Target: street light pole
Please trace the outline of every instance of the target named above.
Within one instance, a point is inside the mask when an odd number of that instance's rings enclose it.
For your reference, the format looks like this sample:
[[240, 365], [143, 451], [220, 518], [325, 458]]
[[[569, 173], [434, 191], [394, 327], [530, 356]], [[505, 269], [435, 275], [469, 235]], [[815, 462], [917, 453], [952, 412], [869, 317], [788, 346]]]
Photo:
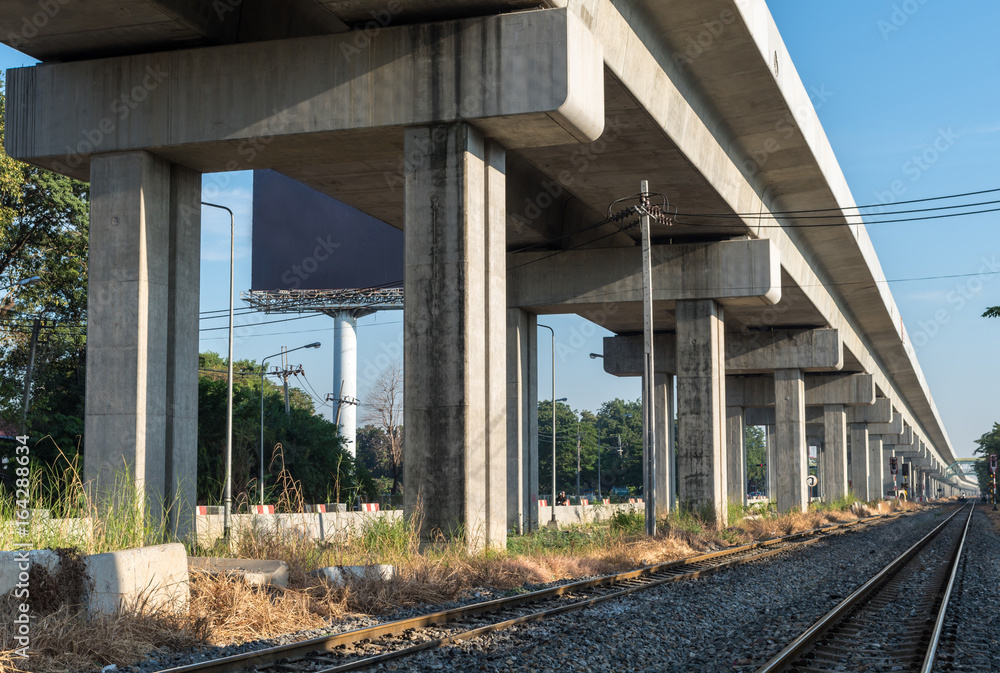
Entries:
[[260, 364], [261, 370], [260, 416], [260, 462], [259, 477], [260, 505], [264, 506], [264, 441], [263, 437], [264, 433], [264, 381], [265, 371], [264, 366], [266, 361], [271, 358], [306, 348], [319, 348], [321, 345], [320, 341], [309, 344], [263, 357]]
[[551, 515], [550, 526], [556, 526], [555, 504], [556, 494], [556, 412], [555, 383], [555, 344], [554, 329], [548, 325], [539, 324], [536, 326], [547, 329], [551, 332], [552, 359], [551, 364], [552, 392], [552, 492]]
[[203, 206], [212, 207], [229, 212], [231, 233], [230, 240], [230, 268], [228, 332], [227, 412], [226, 429], [225, 477], [224, 494], [224, 539], [230, 540], [232, 495], [231, 491], [233, 403], [233, 345], [234, 323], [234, 252], [235, 220], [233, 211], [229, 208], [218, 204], [201, 202]]

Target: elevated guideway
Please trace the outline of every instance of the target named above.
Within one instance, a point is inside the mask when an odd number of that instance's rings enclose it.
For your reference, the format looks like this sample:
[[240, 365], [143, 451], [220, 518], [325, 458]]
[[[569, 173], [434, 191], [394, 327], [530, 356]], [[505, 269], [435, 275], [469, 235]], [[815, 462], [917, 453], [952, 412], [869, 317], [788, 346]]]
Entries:
[[[168, 339], [197, 320], [170, 279], [198, 256], [177, 237], [178, 226], [196, 232], [197, 173], [270, 167], [406, 231], [407, 476], [442, 513], [428, 526], [465, 528], [487, 544], [502, 539], [506, 526], [529, 527], [537, 485], [535, 339], [533, 327], [540, 313], [577, 313], [626, 338], [641, 331], [642, 313], [636, 294], [635, 234], [606, 219], [614, 201], [635, 193], [641, 178], [666, 196], [677, 215], [655, 225], [654, 330], [675, 340], [674, 355], [657, 374], [659, 418], [675, 410], [671, 382], [677, 375], [681, 439], [676, 456], [664, 431], [660, 502], [725, 510], [726, 497], [741, 498], [739, 440], [750, 409], [773, 407], [776, 473], [786, 463], [785, 503], [802, 507], [805, 444], [811, 433], [832, 449], [824, 487], [830, 497], [848, 487], [877, 498], [889, 451], [915, 456], [925, 474], [944, 482], [955, 455], [855, 204], [805, 89], [763, 0], [607, 0], [386, 2], [379, 0], [202, 3], [191, 0], [61, 0], [58, 11], [35, 22], [36, 3], [20, 0], [0, 7], [0, 38], [44, 64], [8, 72], [7, 149], [12, 156], [93, 182], [94, 288], [104, 267], [137, 265], [151, 239], [129, 240], [127, 253], [103, 251], [99, 242], [120, 240], [114, 221], [163, 222], [172, 260], [152, 281], [170, 289], [135, 311], [158, 316], [162, 304], [179, 306], [157, 333], [175, 348], [191, 349], [190, 337]], [[866, 375], [874, 395], [860, 404], [807, 391], [805, 375]], [[125, 340], [141, 344], [135, 369], [139, 389], [170, 366], [143, 349], [145, 324]], [[158, 422], [139, 424], [137, 448], [151, 441], [155, 455], [173, 455]], [[740, 390], [772, 386], [768, 394], [727, 403], [726, 377], [759, 377]], [[100, 325], [117, 315], [93, 294], [91, 353], [102, 353]], [[811, 331], [835, 332], [834, 360], [820, 362]], [[759, 360], [757, 334], [787, 335], [794, 347], [771, 342]], [[118, 431], [94, 415], [87, 436], [109, 438]], [[787, 214], [806, 210], [833, 215], [821, 221]], [[187, 275], [183, 291], [197, 295], [197, 277]], [[188, 399], [181, 384], [163, 400]], [[137, 409], [128, 392], [114, 406]], [[806, 409], [819, 401], [823, 419]]]

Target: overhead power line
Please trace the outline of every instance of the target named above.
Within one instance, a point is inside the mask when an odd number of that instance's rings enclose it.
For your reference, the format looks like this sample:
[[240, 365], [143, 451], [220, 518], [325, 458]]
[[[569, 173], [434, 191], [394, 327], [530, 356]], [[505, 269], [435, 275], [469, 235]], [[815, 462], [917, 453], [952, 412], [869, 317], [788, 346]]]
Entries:
[[[870, 209], [930, 202], [968, 197], [1000, 192], [1000, 187], [984, 190], [941, 196], [907, 200], [897, 202], [814, 209], [779, 211], [773, 211], [769, 215], [786, 215], [790, 216], [826, 212], [841, 212], [845, 210], [857, 210]], [[680, 215], [706, 217], [759, 217], [761, 213], [723, 213], [707, 214], [679, 213]]]

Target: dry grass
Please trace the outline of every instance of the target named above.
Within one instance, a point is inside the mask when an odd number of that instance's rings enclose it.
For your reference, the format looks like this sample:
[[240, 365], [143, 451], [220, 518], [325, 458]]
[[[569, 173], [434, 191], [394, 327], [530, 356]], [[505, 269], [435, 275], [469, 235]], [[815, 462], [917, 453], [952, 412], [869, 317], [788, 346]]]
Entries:
[[[920, 506], [906, 502], [890, 502], [874, 507], [820, 510], [780, 516], [768, 514], [746, 516], [722, 531], [690, 515], [674, 515], [658, 522], [659, 534], [654, 540], [641, 535], [642, 519], [637, 512], [617, 514], [610, 525], [554, 531], [542, 530], [530, 536], [512, 539], [508, 550], [470, 554], [461, 542], [436, 544], [420, 552], [419, 517], [396, 521], [375, 518], [365, 529], [321, 545], [294, 532], [255, 531], [238, 536], [234, 549], [216, 548], [211, 553], [228, 553], [243, 558], [283, 560], [289, 566], [289, 589], [251, 586], [235, 577], [192, 574], [190, 607], [182, 614], [149, 611], [140, 603], [122, 616], [85, 620], [79, 608], [63, 605], [37, 617], [32, 623], [32, 653], [30, 670], [40, 673], [94, 670], [111, 663], [127, 667], [160, 648], [174, 649], [200, 645], [224, 645], [261, 639], [306, 628], [314, 628], [352, 614], [385, 614], [400, 608], [451, 601], [481, 586], [500, 592], [519, 589], [527, 585], [615, 572], [647, 564], [668, 562], [706, 551], [840, 523], [881, 512], [916, 509]], [[388, 563], [397, 567], [392, 580], [353, 578], [343, 586], [329, 584], [310, 573], [318, 567]], [[29, 670], [12, 652], [15, 645], [12, 621], [17, 605], [9, 599], [0, 604], [0, 670]], [[286, 484], [283, 511], [296, 511], [295, 484]]]
[[241, 579], [232, 576], [191, 573], [191, 601], [188, 616], [183, 620], [185, 628], [201, 642], [212, 645], [221, 645], [255, 640], [277, 634], [322, 626], [325, 622], [324, 615], [317, 612], [309, 595], [300, 591], [249, 585]]
[[103, 615], [86, 619], [78, 607], [66, 605], [53, 612], [33, 618], [31, 622], [29, 660], [15, 656], [14, 651], [18, 646], [14, 639], [13, 621], [18, 609], [18, 603], [7, 598], [0, 607], [0, 670], [19, 670], [37, 673], [64, 673], [68, 671], [94, 670], [110, 663], [133, 662], [139, 657], [158, 648], [182, 648], [196, 644], [197, 640], [187, 628], [183, 620], [170, 613], [135, 610], [128, 610], [124, 615], [108, 616]]

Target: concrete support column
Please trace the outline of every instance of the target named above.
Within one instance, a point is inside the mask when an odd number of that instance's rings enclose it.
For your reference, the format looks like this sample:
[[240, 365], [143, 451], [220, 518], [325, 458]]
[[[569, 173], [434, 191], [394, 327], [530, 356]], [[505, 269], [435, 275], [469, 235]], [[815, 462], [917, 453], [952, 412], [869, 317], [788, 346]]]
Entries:
[[775, 425], [766, 425], [766, 459], [765, 472], [766, 494], [770, 502], [775, 502], [776, 479], [774, 470], [776, 449], [776, 430]]
[[847, 436], [846, 411], [844, 405], [828, 404], [823, 407], [824, 417], [823, 466], [824, 482], [823, 501], [830, 502], [846, 497], [848, 490], [847, 463]]
[[724, 309], [712, 300], [678, 300], [676, 304], [677, 342], [677, 392], [678, 440], [676, 452], [677, 492], [678, 507], [698, 511], [706, 518], [711, 518], [724, 525], [727, 519], [727, 465], [725, 453], [725, 382]]
[[507, 525], [522, 534], [537, 529], [538, 470], [537, 415], [537, 317], [518, 308], [507, 308]]
[[885, 495], [883, 480], [883, 476], [888, 470], [887, 461], [884, 457], [883, 445], [881, 435], [869, 434], [869, 439], [868, 443], [869, 451], [869, 499], [878, 500], [884, 499]]
[[775, 373], [775, 424], [775, 501], [779, 512], [796, 511], [805, 511], [809, 503], [806, 479], [808, 468], [807, 447], [805, 433], [806, 414], [803, 372], [798, 369], [777, 369]]
[[867, 424], [863, 423], [850, 423], [850, 462], [851, 490], [857, 500], [868, 501], [875, 497], [869, 494], [869, 442]]
[[[357, 399], [357, 319], [352, 311], [338, 311], [334, 316], [334, 370], [333, 375], [334, 393], [343, 400]], [[357, 411], [357, 405], [342, 402], [340, 404], [339, 420], [341, 435], [345, 441], [345, 448], [352, 456], [356, 455]], [[333, 413], [337, 416], [337, 408]]]
[[727, 470], [728, 474], [727, 496], [729, 503], [746, 505], [746, 473], [745, 428], [743, 408], [727, 406], [726, 411]]
[[193, 532], [197, 458], [197, 378], [200, 244], [200, 175], [145, 151], [93, 156], [91, 167], [91, 213], [88, 297], [87, 374], [84, 477], [100, 503], [107, 505], [117, 475], [128, 478], [146, 498], [149, 514], [155, 522], [166, 514], [168, 527], [181, 538]]
[[674, 376], [670, 374], [657, 372], [654, 376], [654, 417], [656, 421], [656, 495], [655, 499], [658, 515], [665, 515], [673, 508], [676, 495], [674, 482], [675, 466], [674, 427], [674, 402], [673, 398]]
[[405, 355], [405, 511], [423, 511], [423, 537], [463, 535], [470, 548], [505, 546], [507, 517], [506, 348], [505, 217], [505, 150], [465, 122], [408, 128], [405, 133], [406, 178], [405, 185], [405, 301], [404, 327]]

